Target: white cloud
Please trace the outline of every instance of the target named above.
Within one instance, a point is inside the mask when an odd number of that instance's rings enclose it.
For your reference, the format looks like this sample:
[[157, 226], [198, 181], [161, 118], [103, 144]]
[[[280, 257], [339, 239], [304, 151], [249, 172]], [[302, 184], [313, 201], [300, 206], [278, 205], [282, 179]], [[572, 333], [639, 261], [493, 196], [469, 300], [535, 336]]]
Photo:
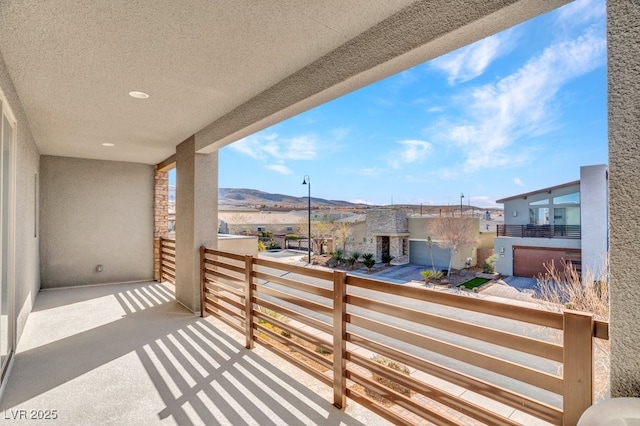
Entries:
[[402, 167], [402, 165], [411, 163], [424, 161], [428, 156], [432, 150], [432, 146], [429, 142], [417, 140], [404, 140], [397, 143], [401, 145], [401, 149], [393, 151], [390, 155], [389, 165], [395, 169]]
[[513, 38], [514, 31], [510, 30], [486, 38], [465, 47], [443, 56], [435, 59], [430, 62], [431, 67], [441, 71], [448, 75], [448, 83], [452, 85], [458, 82], [465, 82], [473, 79], [483, 74], [489, 65], [497, 58], [511, 51], [515, 45]]
[[311, 135], [303, 135], [287, 139], [278, 137], [278, 134], [263, 134], [259, 133], [254, 135], [244, 138], [230, 145], [231, 149], [259, 160], [261, 159], [266, 161], [271, 157], [277, 160], [314, 160], [317, 156], [317, 142], [315, 136]]
[[379, 168], [372, 167], [368, 168], [362, 168], [355, 170], [355, 173], [362, 176], [372, 177], [375, 176], [379, 176], [386, 172], [386, 170], [382, 168]]
[[525, 185], [521, 179], [517, 177], [514, 177], [513, 179], [513, 183], [518, 186], [524, 187]]
[[270, 164], [265, 166], [266, 169], [285, 175], [291, 174], [292, 172], [288, 167], [282, 164]]
[[576, 25], [594, 21], [602, 18], [606, 16], [606, 0], [576, 0], [558, 9], [558, 22], [570, 25]]
[[465, 151], [467, 158], [463, 168], [465, 172], [471, 172], [486, 168], [505, 166], [514, 166], [527, 160], [526, 148], [515, 154], [509, 150], [511, 143], [517, 139], [542, 134], [548, 131], [556, 118], [554, 107], [557, 94], [564, 84], [605, 64], [606, 54], [606, 40], [590, 29], [578, 38], [559, 42], [548, 47], [539, 55], [531, 59], [515, 73], [501, 79], [496, 83], [475, 87], [463, 98], [462, 113], [446, 121], [441, 122], [435, 130], [444, 141], [456, 145]]
[[353, 200], [349, 200], [349, 202], [356, 204], [372, 204], [371, 202], [364, 199], [351, 199]]

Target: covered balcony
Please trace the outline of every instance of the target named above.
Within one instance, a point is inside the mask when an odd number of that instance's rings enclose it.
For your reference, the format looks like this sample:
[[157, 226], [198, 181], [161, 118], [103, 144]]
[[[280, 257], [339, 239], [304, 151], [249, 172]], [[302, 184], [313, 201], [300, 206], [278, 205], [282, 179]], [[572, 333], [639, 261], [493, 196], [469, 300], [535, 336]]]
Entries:
[[[0, 3], [0, 158], [0, 403], [2, 420], [32, 424], [30, 416], [63, 424], [366, 424], [399, 423], [572, 424], [592, 402], [590, 346], [609, 337], [609, 325], [581, 314], [548, 312], [423, 289], [396, 286], [307, 268], [295, 269], [217, 249], [218, 149], [320, 104], [570, 2], [563, 0], [454, 0], [406, 0], [394, 2], [224, 2], [201, 0], [186, 2], [29, 2], [9, 0]], [[611, 312], [611, 397], [640, 396], [640, 367], [633, 361], [640, 350], [640, 293], [636, 291], [637, 271], [628, 264], [640, 255], [636, 206], [640, 193], [639, 155], [640, 115], [634, 114], [640, 95], [637, 61], [640, 57], [638, 5], [632, 2], [607, 3], [609, 102]], [[154, 267], [161, 272], [158, 238], [165, 237], [162, 183], [169, 167], [178, 169], [174, 263], [166, 268], [174, 286], [154, 281]], [[374, 352], [407, 365], [410, 375], [400, 374], [372, 359]], [[401, 382], [408, 394], [382, 386], [373, 375]], [[322, 366], [317, 370], [300, 361], [287, 347]], [[383, 396], [391, 405], [373, 398], [368, 390]], [[308, 342], [291, 344], [289, 335]]]
[[581, 239], [581, 225], [534, 225], [530, 224], [522, 225], [499, 225], [497, 225], [496, 237], [503, 237], [530, 238], [551, 238], [574, 239]]

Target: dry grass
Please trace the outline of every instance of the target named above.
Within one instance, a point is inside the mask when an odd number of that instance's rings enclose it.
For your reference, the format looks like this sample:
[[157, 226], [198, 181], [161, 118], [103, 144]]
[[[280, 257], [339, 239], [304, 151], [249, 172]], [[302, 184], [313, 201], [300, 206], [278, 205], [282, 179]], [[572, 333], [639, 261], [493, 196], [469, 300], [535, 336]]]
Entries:
[[[605, 321], [609, 321], [609, 292], [607, 275], [608, 271], [608, 263], [605, 259], [600, 273], [595, 273], [587, 269], [583, 271], [582, 276], [571, 266], [557, 268], [553, 262], [545, 266], [547, 273], [538, 278], [541, 304], [544, 308], [561, 312], [567, 309], [588, 312], [594, 314], [594, 319]], [[609, 389], [610, 353], [609, 340], [594, 339], [594, 401], [606, 395]], [[557, 336], [558, 342], [561, 338], [559, 332]]]
[[[412, 390], [397, 382], [381, 376], [375, 373], [372, 373], [372, 379], [384, 386], [400, 394], [410, 398], [414, 394]], [[377, 355], [371, 358], [372, 360], [396, 371], [402, 374], [409, 375], [410, 372], [407, 366], [391, 359], [380, 355]], [[394, 403], [388, 400], [378, 393], [373, 390], [366, 388], [365, 392], [369, 397], [387, 407], [391, 407]]]

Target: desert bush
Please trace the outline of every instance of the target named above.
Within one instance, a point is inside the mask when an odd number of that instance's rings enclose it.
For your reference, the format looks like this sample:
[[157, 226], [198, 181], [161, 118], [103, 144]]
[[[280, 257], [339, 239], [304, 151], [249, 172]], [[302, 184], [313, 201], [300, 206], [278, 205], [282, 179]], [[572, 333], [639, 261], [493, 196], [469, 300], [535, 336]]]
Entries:
[[[398, 393], [411, 398], [412, 393], [411, 389], [393, 380], [381, 376], [376, 373], [372, 373], [372, 379], [384, 386], [389, 388]], [[406, 375], [410, 375], [409, 368], [405, 365], [396, 361], [381, 355], [375, 355], [371, 360], [398, 372]], [[383, 402], [386, 406], [391, 405], [391, 402], [386, 399], [376, 392], [369, 389], [365, 389], [366, 394], [374, 399]]]
[[290, 241], [294, 241], [299, 239], [299, 236], [296, 234], [287, 234], [285, 237], [285, 239]]
[[493, 273], [495, 270], [495, 265], [497, 258], [497, 257], [494, 253], [493, 255], [489, 256], [482, 265], [483, 272], [486, 273]]
[[322, 355], [328, 355], [332, 354], [332, 352], [320, 346], [316, 346], [314, 351], [319, 354]]
[[[600, 271], [592, 271], [587, 268], [581, 274], [571, 265], [561, 265], [558, 269], [553, 261], [544, 265], [546, 273], [537, 279], [540, 303], [546, 309], [562, 312], [566, 309], [592, 313], [596, 320], [609, 321], [608, 261], [604, 260]], [[609, 340], [594, 339], [594, 378], [593, 395], [594, 401], [607, 394], [609, 387], [609, 370], [610, 349]], [[559, 342], [562, 336], [558, 334], [557, 339]]]
[[267, 250], [281, 249], [281, 246], [277, 244], [273, 241], [270, 241], [268, 245], [266, 247]]
[[265, 245], [262, 241], [258, 241], [258, 249], [259, 251], [263, 251], [266, 250], [266, 246]]
[[[277, 312], [262, 306], [258, 306], [258, 311], [264, 315], [265, 315], [285, 323], [289, 321], [289, 318]], [[256, 318], [257, 322], [264, 327], [273, 331], [287, 338], [291, 337], [290, 333], [274, 325], [268, 321], [261, 318]], [[263, 338], [268, 338], [266, 335], [262, 335]]]

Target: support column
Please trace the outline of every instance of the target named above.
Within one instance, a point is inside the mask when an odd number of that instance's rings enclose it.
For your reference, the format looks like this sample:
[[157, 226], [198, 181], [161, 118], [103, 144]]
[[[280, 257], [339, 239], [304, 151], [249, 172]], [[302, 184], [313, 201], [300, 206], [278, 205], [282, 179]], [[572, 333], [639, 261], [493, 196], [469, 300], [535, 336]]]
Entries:
[[608, 62], [608, 104], [609, 168], [610, 243], [611, 375], [611, 397], [640, 397], [640, 311], [640, 293], [638, 285], [638, 261], [640, 257], [640, 231], [638, 219], [640, 215], [640, 149], [640, 27], [640, 6], [637, 1], [627, 0], [607, 0]]
[[176, 151], [176, 231], [176, 300], [195, 313], [200, 312], [200, 292], [199, 281], [200, 261], [199, 246], [204, 245], [211, 248], [217, 248], [218, 216], [217, 212], [218, 196], [218, 151], [210, 154], [199, 154], [195, 152], [195, 137], [192, 136], [177, 146]]
[[161, 260], [160, 257], [160, 238], [168, 238], [168, 173], [156, 167], [155, 175], [154, 202], [154, 280], [159, 281], [160, 277]]

